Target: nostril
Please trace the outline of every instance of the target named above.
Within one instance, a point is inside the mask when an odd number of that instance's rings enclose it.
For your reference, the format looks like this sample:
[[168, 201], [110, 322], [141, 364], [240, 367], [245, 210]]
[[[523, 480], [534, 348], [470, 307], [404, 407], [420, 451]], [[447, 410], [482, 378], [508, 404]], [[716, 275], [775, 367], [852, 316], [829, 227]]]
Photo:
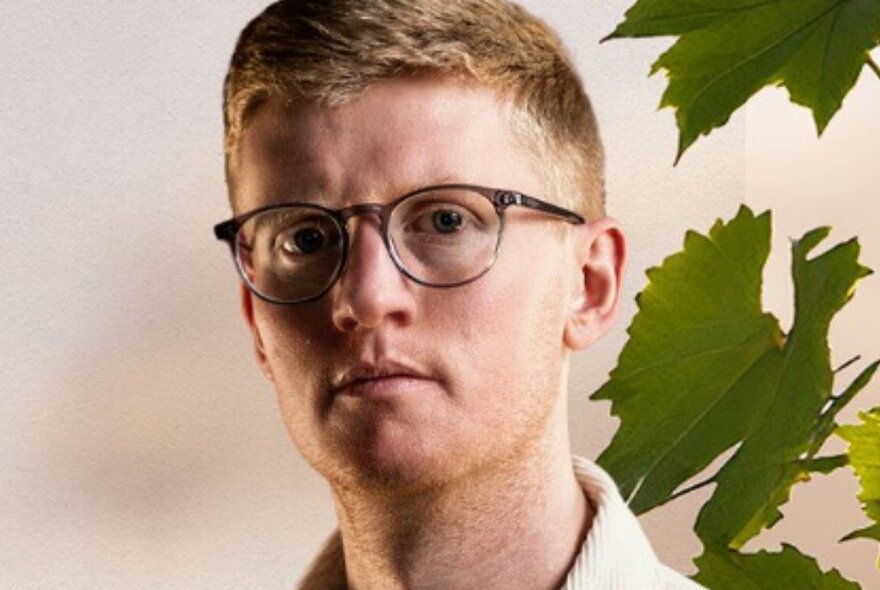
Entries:
[[338, 306], [334, 308], [332, 317], [334, 326], [341, 332], [347, 333], [354, 332], [357, 328], [359, 324], [350, 308], [343, 308]]

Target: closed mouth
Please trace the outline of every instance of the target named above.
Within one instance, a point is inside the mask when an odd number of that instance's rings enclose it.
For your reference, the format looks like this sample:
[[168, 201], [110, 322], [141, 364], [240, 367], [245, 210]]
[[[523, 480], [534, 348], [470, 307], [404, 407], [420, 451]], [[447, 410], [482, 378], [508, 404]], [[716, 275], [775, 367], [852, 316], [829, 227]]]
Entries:
[[377, 392], [384, 389], [411, 387], [423, 381], [428, 381], [432, 378], [424, 371], [409, 366], [405, 364], [391, 361], [382, 361], [374, 364], [361, 363], [342, 373], [333, 383], [332, 389], [333, 395], [343, 393], [354, 395], [359, 395]]

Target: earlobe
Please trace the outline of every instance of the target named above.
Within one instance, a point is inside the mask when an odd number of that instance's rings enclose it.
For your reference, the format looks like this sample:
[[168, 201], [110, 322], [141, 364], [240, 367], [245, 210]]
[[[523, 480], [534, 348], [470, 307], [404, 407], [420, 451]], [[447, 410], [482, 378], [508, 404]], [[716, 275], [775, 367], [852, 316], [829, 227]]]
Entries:
[[622, 229], [616, 220], [606, 217], [577, 228], [578, 233], [575, 237], [575, 256], [579, 269], [579, 277], [568, 312], [564, 333], [564, 344], [572, 350], [580, 350], [593, 344], [611, 327], [618, 313], [621, 290], [621, 282], [626, 259], [626, 241]]
[[273, 381], [274, 377], [266, 354], [265, 347], [254, 313], [253, 295], [243, 283], [241, 286], [241, 295], [242, 311], [245, 318], [251, 331], [254, 342], [256, 360], [259, 366], [264, 375], [268, 380]]

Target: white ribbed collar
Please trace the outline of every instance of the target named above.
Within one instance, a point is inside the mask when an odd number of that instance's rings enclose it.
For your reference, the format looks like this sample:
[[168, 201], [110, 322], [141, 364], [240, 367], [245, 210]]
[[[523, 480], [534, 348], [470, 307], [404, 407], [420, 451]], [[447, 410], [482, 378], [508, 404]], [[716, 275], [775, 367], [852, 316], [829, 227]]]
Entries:
[[660, 588], [661, 567], [635, 516], [626, 505], [611, 477], [595, 463], [581, 457], [572, 457], [576, 478], [596, 511], [588, 536], [576, 561], [569, 573], [562, 590]]
[[[596, 464], [584, 458], [573, 457], [573, 466], [576, 477], [595, 510], [592, 526], [573, 567], [569, 572], [562, 590], [698, 590], [702, 587], [671, 570], [659, 562], [635, 516], [626, 505], [611, 477]], [[295, 588], [299, 590], [345, 590], [347, 586], [341, 537], [337, 530], [327, 541]]]

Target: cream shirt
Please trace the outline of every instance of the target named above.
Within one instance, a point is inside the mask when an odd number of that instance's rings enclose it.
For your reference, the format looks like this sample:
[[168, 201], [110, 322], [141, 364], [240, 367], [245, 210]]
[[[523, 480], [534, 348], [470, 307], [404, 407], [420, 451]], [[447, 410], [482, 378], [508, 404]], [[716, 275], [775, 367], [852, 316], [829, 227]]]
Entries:
[[[704, 590], [706, 589], [660, 563], [653, 551], [635, 516], [626, 505], [609, 475], [596, 464], [584, 458], [572, 457], [575, 476], [595, 509], [592, 526], [573, 567], [569, 572], [562, 590]], [[337, 530], [328, 540], [297, 585], [295, 590], [343, 590], [347, 588], [341, 539]]]

